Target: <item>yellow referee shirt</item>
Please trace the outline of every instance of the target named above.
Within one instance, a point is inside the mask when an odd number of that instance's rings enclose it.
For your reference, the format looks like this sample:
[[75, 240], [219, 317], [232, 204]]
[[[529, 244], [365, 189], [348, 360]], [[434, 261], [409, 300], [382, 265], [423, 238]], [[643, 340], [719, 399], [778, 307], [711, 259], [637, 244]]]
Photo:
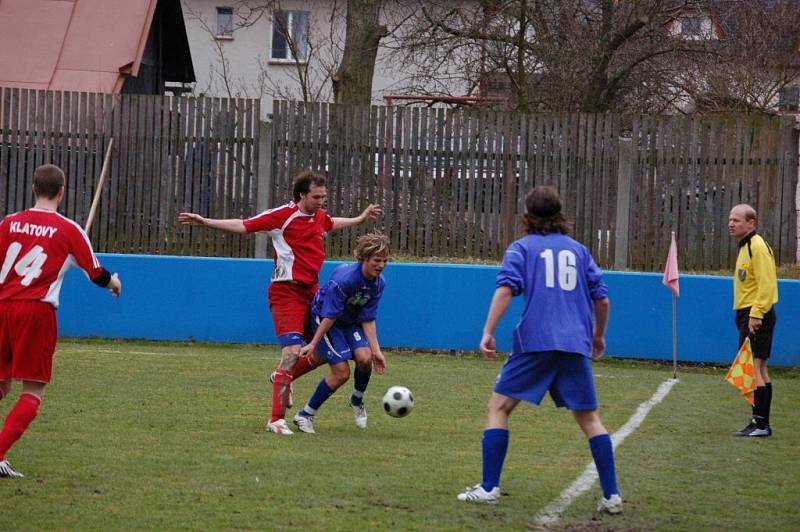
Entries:
[[737, 256], [733, 282], [734, 296], [733, 309], [739, 309], [750, 307], [750, 317], [762, 319], [778, 300], [777, 279], [776, 265], [772, 251], [762, 237], [754, 232], [743, 239], [739, 242], [739, 251]]

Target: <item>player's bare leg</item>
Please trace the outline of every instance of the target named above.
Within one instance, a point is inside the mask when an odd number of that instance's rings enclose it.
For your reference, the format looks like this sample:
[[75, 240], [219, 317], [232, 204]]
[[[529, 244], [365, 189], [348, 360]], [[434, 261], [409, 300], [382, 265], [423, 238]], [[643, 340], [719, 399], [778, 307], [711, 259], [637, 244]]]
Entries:
[[[281, 359], [277, 372], [291, 376], [298, 361], [301, 345], [295, 344], [283, 348], [281, 352]], [[289, 402], [289, 397], [292, 378], [287, 382], [279, 383], [279, 397], [284, 414]]]
[[498, 393], [493, 392], [488, 404], [488, 414], [485, 429], [508, 429], [508, 420], [512, 411], [516, 408], [520, 401]]
[[11, 389], [11, 380], [0, 380], [0, 400], [9, 394]]
[[572, 412], [576, 421], [588, 439], [598, 435], [608, 433], [601, 421], [597, 410], [577, 410]]

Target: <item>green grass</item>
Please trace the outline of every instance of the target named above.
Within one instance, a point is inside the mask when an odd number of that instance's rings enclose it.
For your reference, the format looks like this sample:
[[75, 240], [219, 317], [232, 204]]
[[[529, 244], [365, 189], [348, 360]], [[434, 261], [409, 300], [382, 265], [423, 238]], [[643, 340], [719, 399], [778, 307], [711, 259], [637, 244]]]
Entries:
[[[325, 405], [317, 422], [318, 434], [281, 437], [263, 432], [271, 395], [264, 378], [279, 360], [276, 347], [67, 340], [58, 345], [54, 376], [36, 422], [8, 457], [27, 477], [0, 482], [0, 512], [6, 525], [18, 530], [82, 529], [429, 530], [520, 530], [532, 527], [532, 517], [576, 478], [590, 460], [587, 445], [570, 415], [548, 401], [539, 409], [522, 404], [511, 419], [512, 440], [502, 480], [503, 501], [495, 507], [465, 505], [455, 501], [456, 492], [480, 479], [480, 441], [485, 405], [500, 363], [476, 357], [388, 352], [388, 374], [374, 377], [367, 395], [369, 429], [355, 429], [343, 389]], [[788, 530], [798, 526], [800, 456], [796, 444], [800, 439], [800, 373], [794, 369], [775, 373], [774, 438], [755, 441], [734, 440], [729, 433], [746, 422], [748, 406], [723, 379], [725, 369], [692, 367], [680, 369], [679, 384], [617, 451], [619, 478], [626, 506], [622, 517], [597, 517], [593, 510], [599, 487], [576, 500], [558, 526], [566, 529], [643, 530], [751, 529]], [[603, 421], [610, 430], [617, 430], [671, 373], [671, 368], [642, 362], [608, 360], [594, 366]], [[408, 418], [393, 419], [378, 410], [381, 393], [395, 383], [412, 388], [418, 405]], [[296, 382], [296, 402], [305, 401], [323, 374], [322, 368]], [[5, 415], [12, 401], [0, 401], [0, 415]]]

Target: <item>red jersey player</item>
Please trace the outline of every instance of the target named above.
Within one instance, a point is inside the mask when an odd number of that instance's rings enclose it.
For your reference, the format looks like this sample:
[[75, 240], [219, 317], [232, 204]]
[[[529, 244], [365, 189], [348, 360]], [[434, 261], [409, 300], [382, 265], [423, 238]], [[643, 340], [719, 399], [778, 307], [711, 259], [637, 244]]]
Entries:
[[65, 272], [73, 265], [80, 267], [95, 284], [109, 289], [115, 296], [120, 294], [121, 284], [116, 274], [112, 275], [99, 264], [86, 234], [76, 223], [58, 213], [57, 209], [64, 195], [65, 176], [59, 167], [47, 164], [36, 169], [33, 179], [33, 191], [37, 201], [33, 208], [7, 216], [0, 224], [0, 400], [9, 393], [12, 379], [22, 381], [22, 392], [16, 404], [10, 409], [0, 432], [0, 477], [23, 477], [5, 459], [5, 454], [26, 430], [37, 414], [45, 386], [51, 379], [52, 360], [57, 338], [57, 325], [55, 311], [59, 303], [59, 294]]
[[266, 431], [285, 435], [292, 434], [285, 420], [285, 412], [290, 393], [293, 374], [307, 372], [309, 361], [304, 357], [298, 358], [308, 321], [311, 302], [318, 288], [318, 276], [325, 257], [323, 241], [327, 232], [355, 225], [377, 217], [382, 211], [378, 205], [370, 204], [359, 216], [351, 218], [332, 218], [323, 208], [326, 197], [326, 179], [323, 174], [306, 170], [293, 179], [293, 201], [245, 220], [239, 219], [208, 219], [193, 213], [181, 213], [178, 218], [181, 224], [198, 225], [238, 233], [265, 232], [271, 236], [275, 253], [275, 265], [268, 291], [268, 298], [275, 331], [281, 347], [281, 360], [273, 381], [272, 413]]

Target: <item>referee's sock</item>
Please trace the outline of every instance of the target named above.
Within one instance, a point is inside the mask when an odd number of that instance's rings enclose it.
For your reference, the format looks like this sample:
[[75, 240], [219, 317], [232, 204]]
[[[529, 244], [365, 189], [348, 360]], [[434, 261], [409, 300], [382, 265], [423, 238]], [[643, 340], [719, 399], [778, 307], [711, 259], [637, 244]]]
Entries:
[[770, 424], [770, 414], [772, 398], [772, 384], [773, 383], [769, 382], [765, 384], [765, 400], [764, 415], [767, 426], [771, 425]]
[[483, 434], [482, 443], [483, 471], [482, 486], [485, 491], [489, 492], [499, 485], [500, 478], [509, 443], [509, 431], [506, 429], [494, 428], [492, 429], [486, 429]]
[[754, 418], [758, 429], [764, 429], [768, 426], [768, 422], [766, 420], [766, 407], [767, 391], [766, 386], [758, 386], [754, 392]]
[[607, 432], [593, 437], [589, 439], [590, 449], [597, 469], [604, 498], [608, 499], [615, 494], [619, 494], [619, 490], [616, 481], [615, 465], [612, 440]]

